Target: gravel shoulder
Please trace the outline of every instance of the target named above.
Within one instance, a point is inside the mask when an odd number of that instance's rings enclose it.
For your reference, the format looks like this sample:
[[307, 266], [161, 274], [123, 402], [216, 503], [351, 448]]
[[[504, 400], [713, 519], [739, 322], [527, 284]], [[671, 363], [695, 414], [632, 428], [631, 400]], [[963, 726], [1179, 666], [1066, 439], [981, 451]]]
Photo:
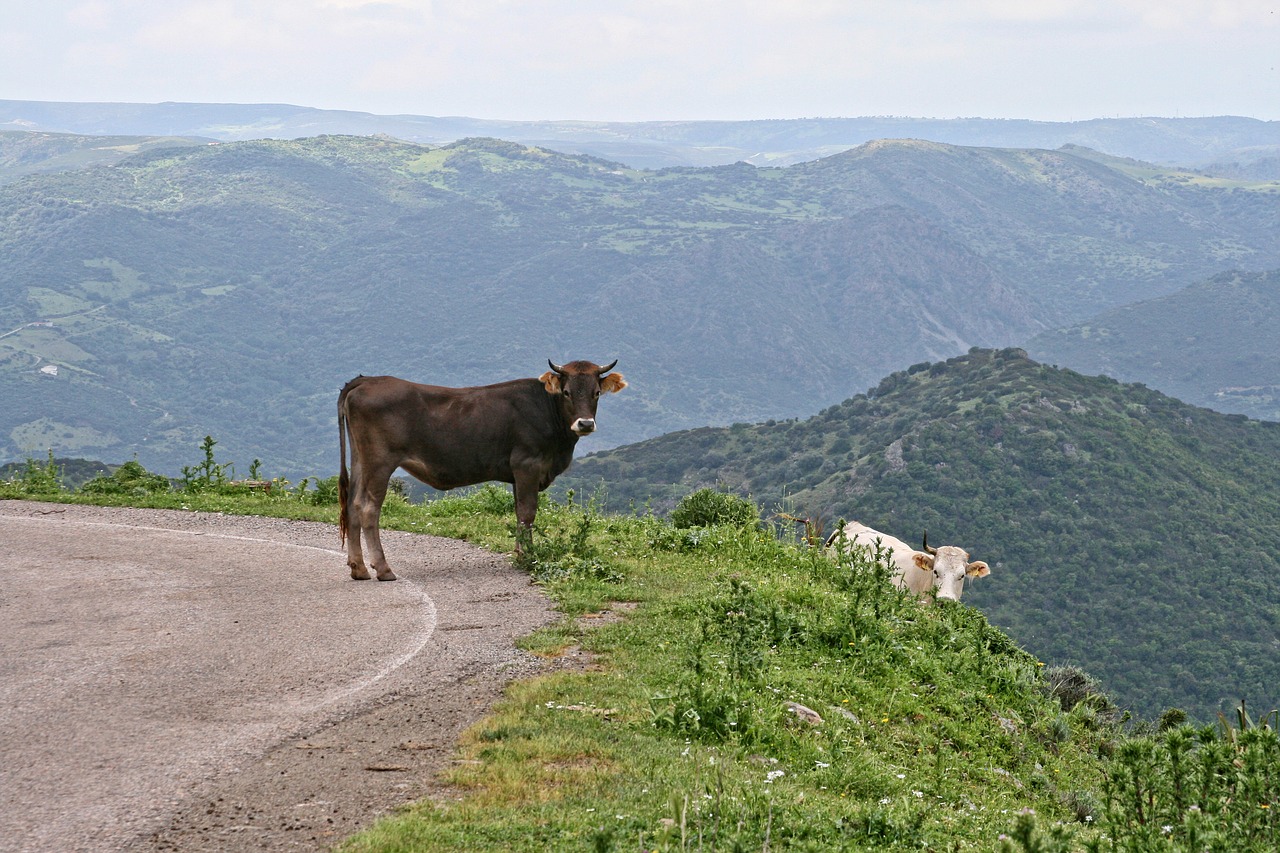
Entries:
[[0, 754], [6, 756], [0, 778], [0, 851], [55, 850], [115, 851], [324, 850], [405, 802], [440, 793], [437, 775], [450, 764], [458, 734], [485, 714], [509, 681], [546, 671], [548, 663], [514, 648], [513, 641], [555, 618], [549, 600], [505, 558], [454, 540], [386, 531], [384, 541], [399, 582], [351, 581], [332, 525], [252, 517], [0, 501]]

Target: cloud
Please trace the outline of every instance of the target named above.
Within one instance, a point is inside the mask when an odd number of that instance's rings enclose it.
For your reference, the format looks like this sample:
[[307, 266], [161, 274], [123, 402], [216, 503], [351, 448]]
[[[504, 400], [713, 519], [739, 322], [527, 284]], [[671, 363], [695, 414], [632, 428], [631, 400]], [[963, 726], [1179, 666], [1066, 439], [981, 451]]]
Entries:
[[899, 0], [889, 3], [860, 0], [678, 0], [277, 0], [49, 0], [17, 6], [0, 35], [0, 75], [26, 83], [8, 96], [34, 99], [284, 101], [322, 107], [512, 118], [753, 118], [877, 113], [1061, 118], [1122, 113], [1239, 113], [1280, 119], [1280, 80], [1275, 71], [1275, 47], [1280, 31], [1273, 0]]

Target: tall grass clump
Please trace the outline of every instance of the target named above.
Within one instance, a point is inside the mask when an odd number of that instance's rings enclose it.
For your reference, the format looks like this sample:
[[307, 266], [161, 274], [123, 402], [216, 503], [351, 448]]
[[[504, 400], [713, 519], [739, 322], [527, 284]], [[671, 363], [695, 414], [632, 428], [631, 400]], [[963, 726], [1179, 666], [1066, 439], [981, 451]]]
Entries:
[[0, 497], [19, 498], [53, 497], [63, 492], [62, 473], [54, 458], [53, 450], [49, 450], [47, 460], [41, 461], [29, 456], [20, 470], [16, 471], [10, 479], [0, 482]]

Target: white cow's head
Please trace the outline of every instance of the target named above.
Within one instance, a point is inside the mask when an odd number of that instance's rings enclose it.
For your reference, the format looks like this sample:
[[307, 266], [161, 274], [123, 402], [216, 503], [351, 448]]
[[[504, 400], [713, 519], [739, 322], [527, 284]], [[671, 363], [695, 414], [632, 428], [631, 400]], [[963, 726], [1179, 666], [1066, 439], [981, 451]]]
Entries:
[[932, 573], [937, 598], [959, 601], [963, 591], [964, 580], [968, 577], [980, 578], [990, 574], [989, 566], [983, 561], [969, 562], [969, 553], [957, 546], [941, 546], [934, 549], [927, 544], [927, 530], [923, 542], [924, 553], [918, 552], [913, 553], [913, 562], [918, 569]]

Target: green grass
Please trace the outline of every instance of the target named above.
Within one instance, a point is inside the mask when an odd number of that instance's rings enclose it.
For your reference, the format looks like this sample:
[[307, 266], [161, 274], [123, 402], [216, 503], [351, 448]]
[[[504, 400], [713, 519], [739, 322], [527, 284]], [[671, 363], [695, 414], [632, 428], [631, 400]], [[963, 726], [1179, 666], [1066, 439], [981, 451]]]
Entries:
[[[343, 851], [541, 850], [1254, 850], [1276, 835], [1280, 750], [1274, 730], [1241, 714], [1238, 727], [1123, 730], [1093, 682], [1068, 668], [1046, 668], [970, 608], [948, 602], [918, 601], [890, 587], [887, 567], [864, 554], [827, 555], [757, 523], [679, 528], [652, 516], [606, 516], [571, 496], [562, 504], [543, 499], [533, 545], [519, 562], [557, 603], [561, 619], [521, 641], [524, 649], [553, 659], [572, 647], [590, 653], [590, 666], [514, 683], [490, 716], [465, 733], [446, 779], [454, 794], [408, 806], [346, 842]], [[133, 464], [75, 494], [62, 490], [51, 458], [0, 484], [0, 496], [124, 503], [335, 521], [331, 481], [295, 486], [278, 481], [268, 495], [226, 485], [173, 491]], [[419, 505], [389, 498], [383, 526], [460, 538], [502, 551], [512, 547], [512, 500], [504, 488], [491, 486]], [[820, 714], [820, 723], [801, 719], [796, 704]]]

